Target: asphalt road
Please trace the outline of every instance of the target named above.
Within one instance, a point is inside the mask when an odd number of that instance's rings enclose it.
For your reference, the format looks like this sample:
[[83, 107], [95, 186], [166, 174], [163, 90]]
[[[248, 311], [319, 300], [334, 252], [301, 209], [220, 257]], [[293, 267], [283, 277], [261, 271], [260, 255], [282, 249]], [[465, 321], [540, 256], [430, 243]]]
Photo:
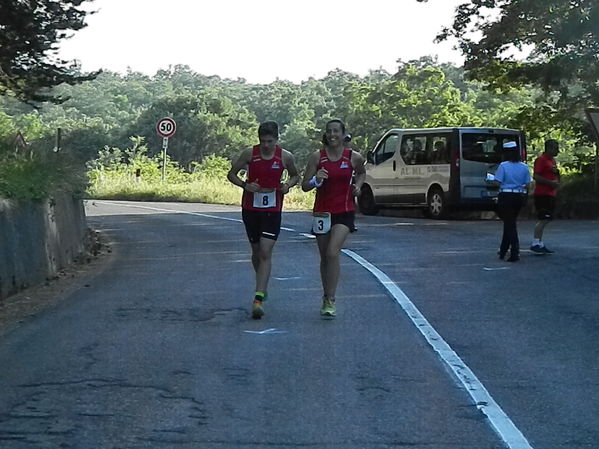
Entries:
[[[326, 322], [319, 317], [320, 287], [316, 242], [308, 236], [310, 214], [297, 212], [284, 213], [284, 230], [277, 244], [265, 318], [259, 321], [248, 318], [254, 282], [239, 208], [198, 204], [97, 202], [87, 204], [89, 223], [112, 240], [111, 264], [57, 306], [24, 323], [0, 339], [0, 445], [1, 449], [41, 448], [202, 448], [287, 448], [558, 449], [599, 448], [599, 230], [597, 221], [557, 221], [546, 229], [546, 240], [557, 254], [540, 257], [524, 250], [521, 262], [510, 264], [496, 259], [501, 225], [495, 220], [436, 221], [414, 218], [357, 216], [358, 232], [349, 237], [342, 260], [342, 279], [338, 294], [338, 318]], [[534, 222], [520, 222], [522, 245], [527, 247]]]

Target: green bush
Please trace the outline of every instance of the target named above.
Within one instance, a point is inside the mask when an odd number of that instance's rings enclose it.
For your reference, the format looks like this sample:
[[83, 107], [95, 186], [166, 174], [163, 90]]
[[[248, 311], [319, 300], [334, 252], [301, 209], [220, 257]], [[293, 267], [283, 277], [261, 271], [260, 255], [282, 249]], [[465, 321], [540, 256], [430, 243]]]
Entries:
[[595, 185], [594, 173], [588, 170], [584, 173], [572, 173], [562, 177], [561, 185], [557, 194], [557, 207], [558, 215], [562, 218], [599, 218], [599, 185]]
[[226, 179], [227, 174], [231, 168], [231, 162], [227, 159], [223, 157], [214, 155], [209, 155], [200, 162], [193, 162], [192, 165], [193, 169], [192, 174], [192, 180], [217, 179]]
[[[114, 147], [107, 147], [99, 151], [97, 158], [87, 163], [89, 177], [92, 183], [96, 182], [100, 179], [123, 180], [131, 180], [149, 182], [160, 182], [162, 178], [162, 158], [158, 155], [152, 157], [148, 155], [148, 148], [143, 137], [131, 137], [132, 146], [124, 150]], [[173, 183], [186, 182], [189, 178], [189, 174], [184, 172], [176, 161], [172, 161], [167, 155], [166, 166], [166, 181]]]
[[[193, 162], [193, 173], [187, 173], [177, 164], [167, 159], [166, 181], [162, 182], [159, 156], [147, 157], [147, 148], [141, 138], [132, 138], [133, 146], [123, 151], [118, 148], [106, 148], [100, 152], [98, 158], [88, 164], [91, 185], [88, 189], [88, 196], [98, 199], [112, 199], [146, 201], [174, 201], [237, 205], [241, 202], [242, 190], [228, 181], [226, 176], [231, 167], [231, 162], [225, 158], [213, 155], [208, 156], [200, 162]], [[289, 210], [306, 210], [312, 207], [313, 200], [313, 192], [305, 193], [296, 187], [285, 198], [285, 207]], [[140, 176], [135, 176], [138, 169]]]
[[27, 150], [16, 153], [5, 145], [0, 150], [0, 197], [9, 199], [30, 200], [40, 200], [48, 198], [57, 193], [68, 193], [80, 195], [85, 191], [88, 181], [84, 169], [76, 163], [68, 154], [60, 153]]

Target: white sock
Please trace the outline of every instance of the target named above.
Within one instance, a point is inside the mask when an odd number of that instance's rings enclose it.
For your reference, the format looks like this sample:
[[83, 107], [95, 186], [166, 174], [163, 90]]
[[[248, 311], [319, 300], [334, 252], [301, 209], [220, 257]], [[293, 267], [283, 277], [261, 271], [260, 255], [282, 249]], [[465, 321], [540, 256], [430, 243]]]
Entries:
[[540, 246], [544, 246], [543, 245], [540, 239], [533, 239], [532, 244], [532, 246], [536, 246], [536, 245]]

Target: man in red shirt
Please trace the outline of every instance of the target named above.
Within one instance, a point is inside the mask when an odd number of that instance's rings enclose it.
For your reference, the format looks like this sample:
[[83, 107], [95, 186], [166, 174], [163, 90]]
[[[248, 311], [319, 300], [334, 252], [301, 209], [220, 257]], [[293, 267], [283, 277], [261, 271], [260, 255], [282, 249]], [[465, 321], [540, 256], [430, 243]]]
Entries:
[[530, 249], [534, 252], [540, 254], [549, 254], [554, 252], [546, 247], [543, 242], [543, 232], [545, 227], [553, 218], [555, 207], [556, 192], [560, 181], [560, 176], [555, 159], [559, 151], [559, 143], [553, 139], [545, 141], [545, 151], [535, 160], [534, 167], [534, 173], [533, 177], [536, 183], [534, 193], [534, 201], [538, 219], [534, 229], [534, 238]]
[[[230, 182], [243, 189], [242, 204], [242, 218], [251, 247], [251, 259], [256, 279], [256, 286], [252, 309], [252, 318], [259, 319], [264, 315], [263, 303], [267, 297], [267, 287], [271, 271], [273, 249], [280, 232], [284, 196], [300, 179], [292, 153], [278, 146], [279, 131], [278, 124], [272, 121], [260, 123], [258, 130], [259, 144], [243, 150], [229, 171], [227, 177]], [[239, 178], [239, 172], [246, 168], [246, 181]], [[287, 182], [281, 183], [284, 170], [289, 174]]]

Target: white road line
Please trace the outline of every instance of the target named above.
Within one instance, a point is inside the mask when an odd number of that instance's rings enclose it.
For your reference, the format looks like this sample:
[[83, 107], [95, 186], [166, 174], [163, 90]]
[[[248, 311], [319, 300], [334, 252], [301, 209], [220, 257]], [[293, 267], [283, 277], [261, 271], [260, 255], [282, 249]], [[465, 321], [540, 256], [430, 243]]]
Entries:
[[275, 328], [271, 328], [261, 331], [253, 331], [245, 330], [242, 332], [246, 333], [262, 335], [269, 334], [277, 334], [288, 333], [287, 331], [279, 330]]
[[[487, 417], [493, 429], [506, 445], [507, 449], [533, 449], [521, 432], [496, 402], [476, 376], [430, 324], [402, 290], [387, 275], [358, 254], [343, 248], [342, 252], [370, 271], [387, 290], [406, 313], [416, 327], [469, 394], [477, 408]], [[106, 203], [152, 210], [186, 214], [229, 221], [242, 222], [242, 220], [199, 213], [134, 205], [113, 203]], [[256, 333], [279, 333], [278, 329], [268, 329]], [[304, 237], [315, 238], [315, 236], [305, 233], [299, 233]], [[281, 228], [288, 231], [296, 232], [288, 228]]]
[[[231, 221], [239, 223], [244, 222], [240, 219], [237, 219], [217, 216], [195, 212], [184, 211], [153, 207], [136, 205], [117, 203], [109, 203], [98, 200], [95, 202], [106, 204], [137, 208], [151, 210], [163, 212], [168, 212], [182, 214], [186, 214], [216, 219]], [[279, 228], [289, 232], [296, 232], [295, 229], [284, 227]]]
[[403, 226], [414, 226], [415, 224], [416, 223], [406, 222], [396, 222], [398, 223], [393, 223], [373, 224], [360, 224], [360, 227], [384, 227]]
[[479, 410], [486, 415], [493, 429], [510, 449], [533, 449], [520, 431], [503, 411], [476, 376], [437, 332], [400, 288], [383, 272], [362, 257], [350, 250], [343, 249], [342, 252], [353, 259], [373, 274], [388, 291], [402, 308], [417, 328], [466, 390]]
[[103, 204], [112, 205], [150, 210], [162, 212], [167, 212], [181, 214], [185, 214], [199, 216], [203, 217], [236, 222], [238, 223], [242, 223], [242, 219], [237, 219], [206, 214], [194, 212], [184, 211], [169, 209], [153, 207], [136, 205], [131, 204], [107, 202], [106, 201], [96, 200], [95, 202]]

